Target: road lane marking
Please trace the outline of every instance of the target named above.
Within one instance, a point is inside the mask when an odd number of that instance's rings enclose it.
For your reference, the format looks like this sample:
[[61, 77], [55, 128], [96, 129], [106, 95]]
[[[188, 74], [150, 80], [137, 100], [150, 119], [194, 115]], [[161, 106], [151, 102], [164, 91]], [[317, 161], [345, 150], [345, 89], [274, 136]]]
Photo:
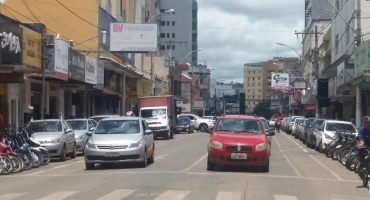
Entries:
[[189, 191], [185, 191], [173, 190], [169, 190], [163, 193], [159, 196], [156, 198], [154, 199], [157, 200], [182, 200], [191, 192]]
[[312, 159], [320, 165], [325, 169], [331, 173], [334, 177], [336, 177], [337, 180], [343, 180], [340, 176], [331, 170], [326, 166], [318, 160], [311, 155], [309, 155], [311, 159]]
[[169, 154], [166, 154], [162, 155], [155, 157], [155, 161], [156, 160], [166, 159], [164, 158]]
[[240, 200], [241, 198], [241, 196], [239, 192], [219, 192], [217, 196], [216, 200]]
[[302, 150], [306, 153], [307, 153], [309, 152], [305, 149]]
[[118, 190], [114, 190], [114, 191], [98, 199], [99, 200], [122, 200], [122, 199], [127, 197], [136, 191], [137, 190], [133, 190], [119, 189]]
[[30, 173], [32, 174], [28, 174], [25, 176], [30, 176], [34, 175], [45, 172], [43, 171], [38, 171], [40, 172]]
[[40, 200], [62, 200], [78, 192], [76, 191], [62, 191], [60, 192], [56, 192], [54, 193], [39, 199]]
[[209, 153], [206, 154], [192, 164], [188, 167], [180, 171], [183, 172], [187, 172], [188, 171], [197, 165], [201, 162], [206, 158], [207, 158], [208, 154]]
[[298, 170], [289, 159], [283, 152], [283, 155], [286, 160], [291, 167], [295, 172], [297, 176], [302, 177], [304, 177], [302, 175]]
[[294, 196], [279, 195], [274, 195], [275, 200], [296, 200], [298, 199]]
[[29, 193], [8, 193], [10, 194], [1, 195], [0, 198], [2, 200], [11, 200], [27, 194]]

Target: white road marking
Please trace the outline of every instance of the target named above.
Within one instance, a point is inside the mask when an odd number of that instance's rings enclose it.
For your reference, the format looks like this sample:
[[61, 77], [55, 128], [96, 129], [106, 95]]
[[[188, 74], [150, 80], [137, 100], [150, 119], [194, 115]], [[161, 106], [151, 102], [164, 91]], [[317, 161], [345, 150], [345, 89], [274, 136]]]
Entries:
[[114, 190], [114, 191], [98, 199], [99, 200], [120, 200], [127, 197], [136, 191], [137, 190], [133, 190], [129, 189], [130, 190], [122, 189], [117, 189], [119, 190]]
[[157, 200], [182, 200], [191, 192], [189, 191], [183, 191], [173, 190], [169, 190], [163, 193], [159, 196], [156, 198], [154, 199]]
[[70, 163], [72, 164], [67, 164], [55, 167], [50, 169], [50, 170], [55, 169], [57, 169], [65, 167], [76, 163]]
[[11, 200], [27, 194], [28, 193], [8, 193], [10, 194], [1, 195], [0, 198], [2, 200]]
[[309, 155], [311, 159], [312, 159], [328, 171], [335, 177], [336, 177], [337, 180], [343, 180], [340, 176], [331, 170], [326, 166], [318, 160], [311, 155]]
[[305, 149], [302, 150], [307, 153], [309, 152]]
[[241, 196], [239, 192], [219, 192], [217, 196], [216, 200], [240, 200], [241, 198]]
[[294, 196], [279, 195], [274, 195], [275, 200], [296, 200], [298, 199]]
[[41, 173], [45, 172], [43, 171], [38, 171], [40, 172], [30, 173], [32, 174], [27, 174], [27, 176], [35, 175]]
[[206, 158], [207, 158], [208, 154], [209, 153], [206, 154], [192, 164], [188, 167], [180, 171], [183, 172], [187, 172], [188, 171], [197, 165], [201, 162]]
[[169, 154], [163, 154], [165, 155], [156, 156], [155, 159], [156, 160], [166, 159], [164, 158]]
[[295, 172], [297, 176], [302, 177], [304, 177], [302, 175], [298, 170], [289, 159], [284, 153], [283, 155], [284, 157], [288, 163], [292, 168]]
[[56, 192], [54, 193], [39, 199], [40, 200], [62, 200], [78, 192], [76, 191], [62, 191], [60, 192]]

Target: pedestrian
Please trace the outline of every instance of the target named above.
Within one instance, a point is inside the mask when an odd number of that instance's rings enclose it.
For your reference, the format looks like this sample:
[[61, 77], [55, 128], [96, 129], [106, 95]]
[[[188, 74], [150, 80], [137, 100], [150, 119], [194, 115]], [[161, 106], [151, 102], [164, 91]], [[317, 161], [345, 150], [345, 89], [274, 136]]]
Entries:
[[362, 179], [362, 170], [364, 167], [366, 163], [364, 163], [365, 158], [366, 154], [366, 149], [360, 147], [366, 146], [370, 146], [370, 116], [365, 116], [362, 121], [363, 122], [363, 126], [360, 128], [358, 138], [359, 136], [359, 141], [357, 145], [357, 146], [359, 149], [359, 153], [360, 169], [361, 169], [359, 174], [361, 177]]

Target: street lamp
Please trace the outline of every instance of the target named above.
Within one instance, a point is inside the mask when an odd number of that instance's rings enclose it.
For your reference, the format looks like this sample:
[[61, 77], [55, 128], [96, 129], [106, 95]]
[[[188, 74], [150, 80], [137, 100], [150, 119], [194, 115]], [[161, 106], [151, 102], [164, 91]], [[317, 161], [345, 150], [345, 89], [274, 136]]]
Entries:
[[175, 12], [175, 9], [170, 9], [168, 10], [167, 10], [161, 13], [159, 13], [150, 18], [147, 22], [148, 23], [154, 18], [157, 16], [162, 14], [171, 13]]

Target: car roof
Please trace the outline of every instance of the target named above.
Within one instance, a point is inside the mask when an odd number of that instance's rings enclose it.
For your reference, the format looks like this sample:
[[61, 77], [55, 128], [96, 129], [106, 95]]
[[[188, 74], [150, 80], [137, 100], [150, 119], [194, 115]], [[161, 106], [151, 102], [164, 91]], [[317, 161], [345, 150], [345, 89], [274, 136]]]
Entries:
[[225, 115], [220, 117], [222, 119], [260, 119], [254, 115]]
[[119, 116], [121, 117], [116, 117], [104, 118], [100, 120], [102, 121], [106, 121], [121, 120], [137, 120], [141, 119], [141, 117], [133, 116]]
[[45, 119], [41, 120], [34, 120], [30, 122], [37, 122], [50, 121], [62, 121], [62, 119]]
[[69, 119], [64, 121], [82, 121], [89, 120], [85, 118], [81, 118], [79, 119]]

